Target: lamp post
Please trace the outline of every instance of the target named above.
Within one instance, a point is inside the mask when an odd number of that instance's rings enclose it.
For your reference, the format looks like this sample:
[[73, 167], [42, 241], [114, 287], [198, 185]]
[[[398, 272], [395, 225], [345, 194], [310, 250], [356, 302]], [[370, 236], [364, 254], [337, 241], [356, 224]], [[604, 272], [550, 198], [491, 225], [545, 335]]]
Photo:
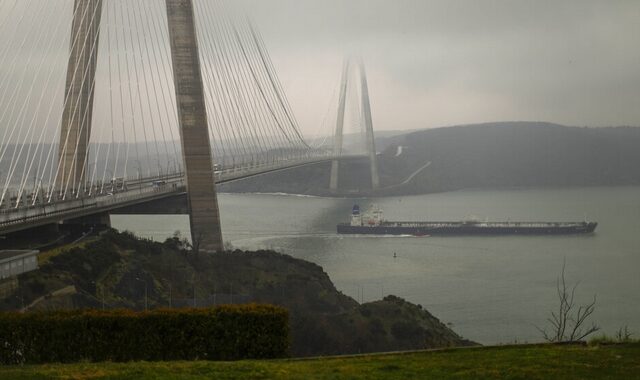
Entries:
[[[114, 174], [110, 169], [106, 169], [105, 167], [105, 172], [108, 172], [110, 176], [108, 177], [110, 178], [111, 190], [112, 194], [114, 191], [114, 185], [115, 179]], [[103, 193], [104, 187], [104, 182], [103, 180], [100, 193]], [[103, 176], [104, 178], [104, 175]]]
[[34, 188], [33, 192], [32, 201], [31, 205], [33, 206], [37, 203], [41, 203], [43, 202], [38, 202], [38, 197], [40, 197], [42, 192], [42, 177], [40, 177], [37, 182], [37, 183]]
[[146, 281], [141, 279], [137, 277], [135, 279], [138, 281], [143, 282], [145, 287], [145, 311], [148, 311], [148, 296], [147, 287], [147, 283]]
[[[87, 164], [86, 168], [87, 174], [87, 175], [83, 182], [84, 188], [84, 192], [83, 197], [85, 194], [90, 197], [92, 193], [93, 188], [93, 184], [92, 180], [93, 180], [91, 172], [91, 167], [96, 164], [96, 160], [92, 162]], [[87, 195], [87, 181], [89, 184], [89, 191]]]
[[141, 165], [139, 160], [135, 160], [135, 161], [137, 164], [138, 165], [134, 168], [136, 168], [137, 176], [137, 180], [140, 180]]
[[142, 193], [141, 174], [142, 170], [141, 164], [139, 160], [136, 160], [137, 166], [137, 184], [139, 191], [139, 193]]

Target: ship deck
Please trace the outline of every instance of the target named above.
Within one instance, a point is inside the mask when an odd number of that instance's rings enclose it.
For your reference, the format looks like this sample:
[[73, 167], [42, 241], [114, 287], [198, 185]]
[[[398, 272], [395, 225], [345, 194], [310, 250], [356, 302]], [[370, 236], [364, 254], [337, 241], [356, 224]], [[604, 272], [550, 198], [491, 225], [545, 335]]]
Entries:
[[495, 227], [506, 228], [527, 228], [572, 227], [589, 225], [589, 222], [454, 222], [436, 221], [414, 222], [408, 221], [384, 221], [378, 225], [380, 226], [389, 227], [428, 227], [432, 228], [439, 227], [472, 227], [491, 228]]

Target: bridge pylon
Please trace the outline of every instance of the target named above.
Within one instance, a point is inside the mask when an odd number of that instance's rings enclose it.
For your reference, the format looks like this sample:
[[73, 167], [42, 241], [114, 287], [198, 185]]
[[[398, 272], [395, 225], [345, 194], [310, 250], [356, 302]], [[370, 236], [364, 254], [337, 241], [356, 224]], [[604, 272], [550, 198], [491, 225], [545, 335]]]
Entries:
[[[368, 91], [368, 87], [364, 63], [360, 60], [358, 66], [358, 71], [360, 78], [360, 104], [364, 120], [365, 140], [366, 151], [370, 162], [371, 184], [373, 191], [379, 187], [379, 178], [377, 166], [377, 161], [370, 104]], [[341, 156], [343, 148], [343, 131], [349, 74], [351, 65], [349, 59], [344, 61], [340, 88], [336, 128], [333, 151], [335, 156]], [[339, 159], [332, 160], [329, 187], [331, 192], [337, 192], [338, 185]]]
[[166, 4], [174, 79], [184, 166], [187, 185], [187, 199], [191, 230], [193, 249], [209, 252], [221, 252], [223, 247], [220, 218], [214, 179], [213, 160], [208, 131], [208, 125], [194, 16], [194, 12], [192, 0], [166, 0]]
[[375, 143], [372, 120], [367, 81], [365, 68], [362, 60], [360, 60], [359, 65], [360, 70], [361, 86], [362, 107], [365, 125], [365, 130], [366, 140], [365, 142], [370, 162], [370, 168], [372, 185], [372, 189], [376, 190], [379, 186], [379, 179], [377, 165], [377, 161]]
[[97, 62], [99, 35], [102, 10], [102, 0], [75, 0], [70, 42], [71, 48], [67, 69], [64, 103], [60, 137], [60, 143], [58, 148], [59, 172], [56, 185], [62, 191], [78, 191], [88, 176], [86, 168], [89, 143], [91, 134], [93, 107], [95, 77]]
[[[343, 64], [343, 68], [341, 80], [339, 98], [334, 145], [333, 149], [335, 157], [342, 154], [343, 138], [343, 130], [345, 110], [346, 95], [348, 80], [348, 75], [350, 62], [347, 58]], [[332, 162], [330, 177], [330, 191], [334, 192], [337, 191], [338, 183], [338, 177], [339, 163], [338, 159], [334, 159]]]

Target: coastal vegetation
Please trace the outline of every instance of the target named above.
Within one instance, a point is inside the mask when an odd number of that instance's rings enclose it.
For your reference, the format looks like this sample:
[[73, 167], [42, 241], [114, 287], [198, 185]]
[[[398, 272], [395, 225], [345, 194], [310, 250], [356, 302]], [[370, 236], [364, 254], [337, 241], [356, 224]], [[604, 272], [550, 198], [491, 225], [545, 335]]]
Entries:
[[130, 233], [108, 230], [99, 237], [82, 245], [45, 254], [39, 270], [19, 276], [17, 289], [0, 301], [0, 311], [22, 309], [26, 312], [81, 308], [143, 310], [176, 307], [210, 307], [225, 304], [239, 304], [252, 303], [277, 305], [286, 308], [290, 312], [291, 354], [297, 356], [344, 354], [471, 345], [475, 344], [462, 338], [427, 311], [398, 297], [388, 296], [378, 301], [361, 304], [337, 290], [326, 273], [318, 265], [271, 251], [242, 252], [238, 250], [215, 254], [194, 253], [178, 234], [162, 243], [138, 238]]
[[92, 309], [25, 313], [10, 312], [0, 313], [0, 364], [13, 364], [70, 363], [82, 361], [115, 361], [206, 360], [230, 360], [287, 357], [289, 344], [288, 313], [284, 308], [267, 305], [229, 305], [212, 308], [186, 309], [159, 309], [142, 312], [123, 310], [104, 311]]

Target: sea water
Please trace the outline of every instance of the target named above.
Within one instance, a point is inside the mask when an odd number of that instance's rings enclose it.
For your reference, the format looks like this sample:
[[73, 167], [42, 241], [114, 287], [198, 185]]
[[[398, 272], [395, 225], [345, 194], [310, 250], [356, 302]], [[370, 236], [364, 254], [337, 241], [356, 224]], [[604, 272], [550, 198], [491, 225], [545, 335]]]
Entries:
[[[592, 320], [610, 335], [623, 325], [640, 336], [640, 187], [592, 187], [586, 188], [487, 190], [468, 190], [435, 194], [369, 199], [328, 198], [275, 194], [221, 194], [219, 198], [224, 241], [240, 249], [272, 249], [322, 265], [339, 290], [361, 302], [373, 301], [391, 293], [421, 305], [464, 337], [485, 344], [542, 341], [542, 336], [538, 329], [547, 327], [545, 320], [557, 306], [556, 282], [564, 264], [568, 285], [578, 284], [575, 297], [578, 304], [588, 304], [596, 296], [596, 308]], [[365, 208], [373, 202], [382, 208], [387, 220], [420, 221], [430, 220], [459, 221], [470, 215], [491, 221], [595, 221], [599, 223], [595, 234], [567, 236], [407, 237], [338, 235], [335, 231], [336, 223], [348, 221], [354, 202]], [[141, 216], [113, 215], [113, 227], [134, 232], [140, 236], [162, 240], [178, 231], [184, 238], [189, 236], [188, 217], [183, 215]]]

